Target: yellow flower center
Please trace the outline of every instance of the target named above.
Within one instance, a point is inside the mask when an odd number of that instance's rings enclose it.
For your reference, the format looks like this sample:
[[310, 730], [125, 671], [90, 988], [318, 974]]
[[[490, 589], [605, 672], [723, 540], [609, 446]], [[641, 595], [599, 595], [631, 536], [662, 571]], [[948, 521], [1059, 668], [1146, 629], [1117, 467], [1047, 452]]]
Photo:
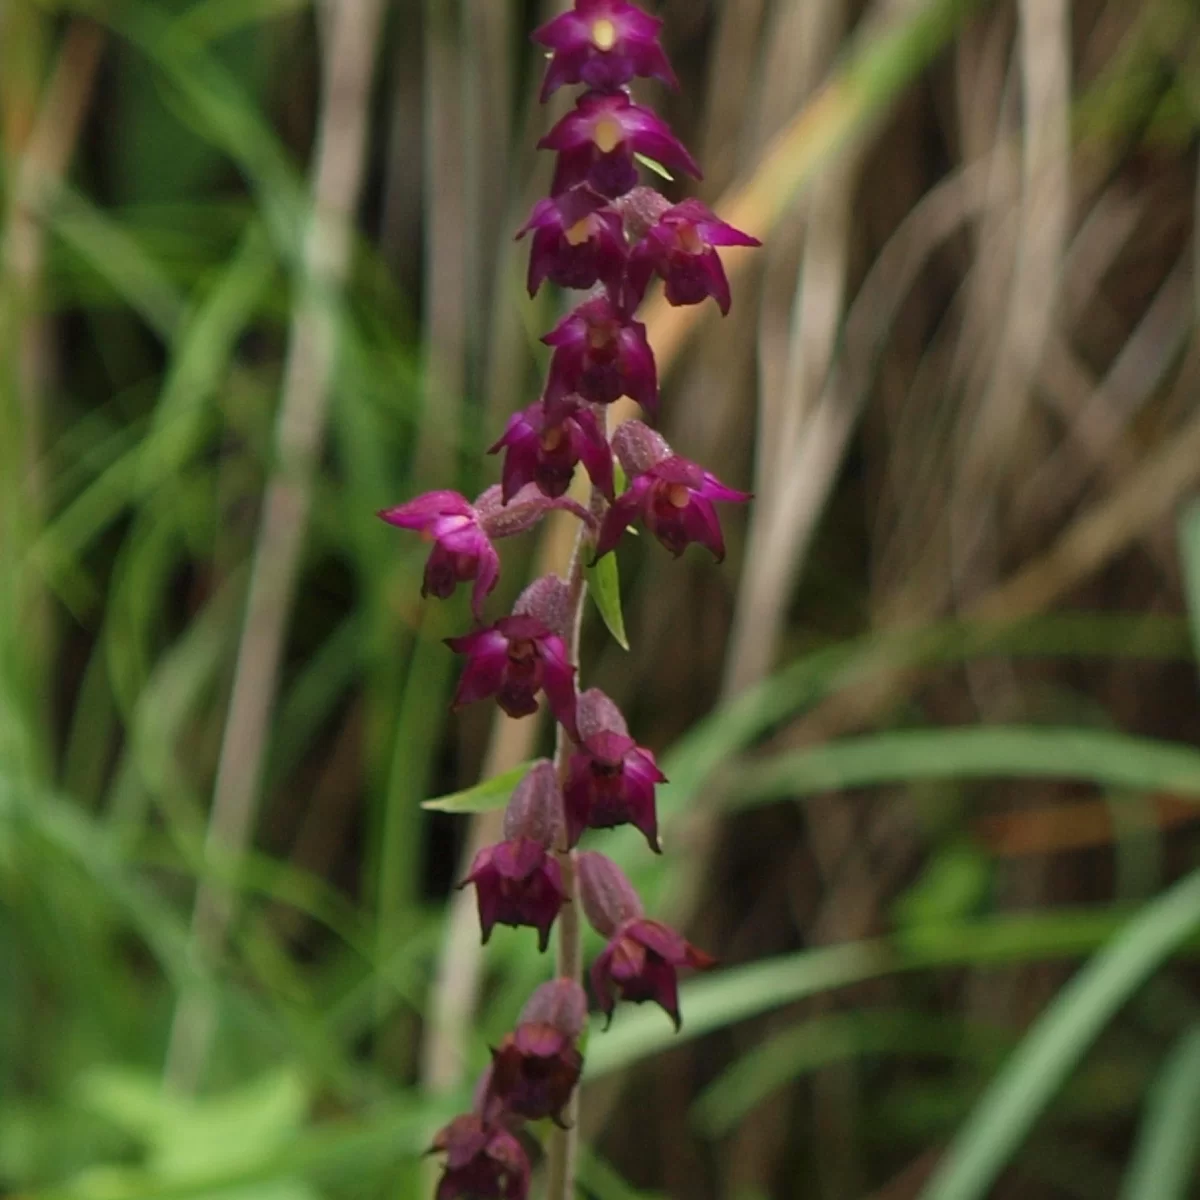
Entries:
[[617, 36], [616, 26], [612, 20], [605, 18], [594, 21], [592, 26], [591, 37], [594, 46], [601, 51], [610, 51], [615, 44]]
[[606, 154], [612, 152], [623, 140], [623, 132], [621, 124], [614, 118], [607, 116], [597, 121], [593, 130], [592, 140], [600, 151]]
[[615, 339], [617, 330], [615, 324], [609, 320], [591, 325], [588, 330], [587, 336], [589, 347], [594, 350], [600, 350], [609, 346]]
[[539, 439], [542, 449], [547, 452], [551, 452], [557, 449], [562, 443], [565, 436], [564, 431], [561, 426], [555, 426], [543, 432]]
[[687, 486], [681, 483], [677, 483], [669, 486], [667, 490], [667, 498], [670, 504], [677, 509], [682, 509], [687, 507], [690, 497], [690, 492]]
[[568, 245], [577, 246], [587, 241], [591, 235], [591, 216], [586, 216], [567, 229], [564, 235]]
[[692, 254], [697, 254], [704, 250], [705, 245], [696, 228], [692, 223], [686, 223], [680, 228], [678, 233], [679, 241], [684, 250]]

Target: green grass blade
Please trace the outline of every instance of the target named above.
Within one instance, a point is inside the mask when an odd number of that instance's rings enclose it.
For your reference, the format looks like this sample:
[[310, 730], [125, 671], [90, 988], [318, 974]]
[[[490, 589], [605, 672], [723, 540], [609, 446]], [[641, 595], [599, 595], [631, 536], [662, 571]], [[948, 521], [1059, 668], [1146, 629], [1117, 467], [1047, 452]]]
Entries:
[[676, 1036], [667, 1017], [656, 1009], [645, 1008], [619, 1014], [608, 1033], [593, 1033], [585, 1066], [585, 1078], [594, 1079], [628, 1065], [658, 1051], [792, 1001], [881, 974], [896, 962], [885, 945], [878, 942], [866, 942], [814, 950], [761, 962], [691, 981], [682, 989], [684, 1022], [681, 1033]]
[[1013, 1039], [1000, 1031], [914, 1012], [869, 1011], [834, 1015], [798, 1023], [750, 1049], [708, 1086], [694, 1104], [690, 1115], [697, 1128], [708, 1137], [726, 1136], [756, 1107], [799, 1076], [831, 1064], [871, 1055], [900, 1055], [911, 1060], [919, 1056], [968, 1060], [994, 1066]]
[[1194, 501], [1186, 507], [1180, 519], [1179, 538], [1183, 572], [1183, 578], [1188, 608], [1192, 638], [1195, 655], [1200, 660], [1200, 501]]
[[1121, 615], [1076, 613], [1039, 617], [1009, 625], [952, 622], [901, 635], [874, 635], [814, 651], [711, 714], [670, 750], [663, 767], [671, 782], [659, 790], [660, 808], [670, 812], [685, 808], [714, 769], [738, 751], [750, 745], [774, 725], [832, 695], [894, 669], [938, 666], [995, 655], [1010, 656], [1177, 659], [1191, 656], [1187, 630], [1182, 620]]
[[590, 1041], [584, 1077], [596, 1078], [691, 1039], [805, 997], [887, 974], [943, 967], [993, 967], [1038, 960], [1072, 958], [1098, 950], [1129, 926], [1130, 914], [1111, 907], [1005, 914], [981, 920], [913, 928], [893, 937], [798, 952], [690, 979], [680, 989], [683, 1026], [678, 1035], [662, 1012], [651, 1006], [619, 1010], [610, 1032], [596, 1033]]
[[1182, 796], [1200, 797], [1200, 752], [1186, 746], [1089, 728], [991, 727], [895, 731], [847, 739], [776, 757], [762, 764], [742, 767], [732, 782], [734, 806], [830, 790], [915, 780], [1029, 777], [1079, 779], [1104, 787], [1165, 791]]
[[924, 1200], [970, 1200], [988, 1195], [998, 1175], [1043, 1113], [1044, 1109], [1104, 1026], [1139, 987], [1200, 925], [1200, 874], [1197, 870], [1141, 910], [1109, 944], [1065, 986], [1035, 1024], [959, 1132], [923, 1194]]
[[1122, 1200], [1186, 1200], [1200, 1148], [1200, 1026], [1186, 1034], [1172, 1050], [1148, 1098], [1146, 1111], [1122, 1192]]

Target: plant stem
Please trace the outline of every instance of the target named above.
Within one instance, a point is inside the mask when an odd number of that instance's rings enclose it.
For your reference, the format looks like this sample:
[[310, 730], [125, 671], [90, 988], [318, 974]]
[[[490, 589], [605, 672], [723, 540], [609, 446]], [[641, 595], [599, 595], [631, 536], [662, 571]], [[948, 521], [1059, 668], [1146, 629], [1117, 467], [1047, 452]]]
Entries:
[[[583, 967], [579, 893], [572, 850], [565, 847], [556, 851], [568, 900], [560, 910], [557, 925], [558, 932], [556, 974], [582, 984]], [[548, 1154], [548, 1171], [547, 1200], [572, 1200], [575, 1193], [574, 1182], [577, 1153], [579, 1114], [579, 1086], [572, 1093], [562, 1115], [564, 1128], [556, 1128], [551, 1132]], [[586, 590], [585, 558], [592, 546], [592, 536], [587, 526], [580, 523], [567, 575], [571, 620], [569, 653], [571, 663], [578, 668], [580, 635]], [[573, 742], [567, 731], [560, 725], [557, 730], [554, 763], [560, 787], [564, 785]], [[599, 500], [593, 488], [591, 507], [594, 513]]]

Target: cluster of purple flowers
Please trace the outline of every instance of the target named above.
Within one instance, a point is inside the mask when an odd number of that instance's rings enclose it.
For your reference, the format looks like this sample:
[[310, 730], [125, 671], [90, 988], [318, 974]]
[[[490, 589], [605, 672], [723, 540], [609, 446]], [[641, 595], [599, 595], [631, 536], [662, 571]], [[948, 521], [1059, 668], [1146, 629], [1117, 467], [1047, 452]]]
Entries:
[[[658, 39], [661, 22], [625, 0], [575, 0], [574, 7], [535, 31], [534, 39], [550, 51], [542, 99], [566, 84], [586, 85], [575, 106], [538, 144], [558, 154], [550, 196], [537, 204], [518, 237], [531, 236], [528, 288], [533, 295], [545, 281], [589, 293], [543, 340], [553, 351], [540, 400], [512, 416], [491, 452], [504, 452], [502, 481], [471, 502], [454, 491], [435, 491], [379, 514], [392, 525], [417, 531], [432, 543], [421, 594], [445, 598], [470, 581], [476, 630], [447, 643], [467, 660], [454, 700], [455, 707], [492, 697], [513, 718], [533, 714], [542, 693], [565, 738], [556, 760], [535, 762], [512, 795], [504, 817], [503, 841], [479, 851], [462, 886], [474, 885], [484, 942], [496, 924], [536, 929], [542, 951], [569, 893], [563, 877], [574, 873], [584, 914], [607, 943], [589, 970], [595, 1001], [610, 1020], [617, 1000], [657, 1002], [679, 1028], [678, 970], [710, 967], [713, 961], [668, 927], [645, 917], [638, 895], [614, 862], [599, 853], [576, 849], [585, 831], [631, 824], [659, 851], [655, 790], [665, 780], [651, 751], [636, 744], [618, 707], [599, 689], [578, 690], [571, 646], [581, 589], [554, 575], [536, 580], [520, 595], [511, 614], [484, 625], [484, 603], [500, 578], [496, 540], [528, 530], [554, 508], [577, 515], [596, 559], [614, 550], [628, 526], [639, 522], [676, 557], [693, 542], [724, 558], [724, 541], [713, 502], [749, 499], [672, 450], [663, 438], [641, 421], [627, 421], [608, 437], [606, 406], [628, 395], [651, 417], [657, 412], [658, 377], [645, 327], [634, 315], [655, 275], [672, 305], [698, 304], [712, 296], [724, 315], [730, 304], [728, 281], [715, 247], [760, 243], [721, 221], [695, 199], [672, 205], [653, 188], [638, 186], [638, 155], [698, 177], [696, 163], [662, 120], [632, 100], [626, 86], [638, 75], [676, 84]], [[527, 1196], [530, 1166], [520, 1134], [526, 1121], [559, 1120], [583, 1070], [577, 1043], [586, 1019], [587, 999], [579, 980], [559, 978], [538, 988], [479, 1083], [473, 1110], [439, 1131], [432, 1148], [447, 1154], [437, 1198]], [[592, 482], [593, 501], [587, 509], [565, 495], [580, 463]], [[618, 495], [614, 456], [626, 480]]]

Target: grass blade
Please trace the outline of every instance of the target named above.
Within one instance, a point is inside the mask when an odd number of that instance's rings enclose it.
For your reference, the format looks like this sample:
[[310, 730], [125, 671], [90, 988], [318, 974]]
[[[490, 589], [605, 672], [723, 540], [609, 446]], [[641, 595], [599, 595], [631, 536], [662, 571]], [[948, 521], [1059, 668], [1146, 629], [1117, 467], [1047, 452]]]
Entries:
[[1182, 561], [1183, 577], [1193, 643], [1196, 656], [1200, 660], [1200, 501], [1194, 501], [1186, 507], [1180, 519], [1179, 532], [1180, 552]]
[[1170, 1054], [1148, 1098], [1146, 1111], [1122, 1192], [1122, 1200], [1186, 1200], [1200, 1149], [1197, 1131], [1200, 1126], [1200, 1027], [1196, 1027], [1184, 1036]]
[[956, 1136], [935, 1175], [922, 1194], [924, 1200], [970, 1200], [988, 1195], [999, 1173], [1029, 1133], [1050, 1100], [1104, 1026], [1139, 987], [1200, 925], [1200, 871], [1193, 872], [1145, 907], [1059, 994], [1027, 1035]]
[[894, 731], [848, 739], [780, 756], [762, 764], [741, 768], [733, 782], [735, 807], [776, 798], [868, 785], [935, 779], [1039, 777], [1081, 779], [1106, 787], [1137, 789], [1200, 797], [1200, 753], [1187, 746], [1087, 728], [993, 727]]

